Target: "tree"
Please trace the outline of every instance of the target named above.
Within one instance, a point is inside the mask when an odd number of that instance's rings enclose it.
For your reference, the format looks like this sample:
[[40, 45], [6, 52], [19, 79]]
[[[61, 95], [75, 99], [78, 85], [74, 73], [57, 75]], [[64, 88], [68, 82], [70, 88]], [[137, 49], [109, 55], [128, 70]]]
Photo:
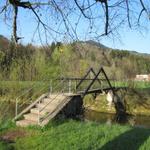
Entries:
[[[40, 40], [41, 38], [40, 30], [44, 31], [46, 39], [47, 41], [47, 36], [50, 35], [57, 41], [57, 37], [64, 36], [68, 36], [72, 38], [77, 40], [79, 36], [79, 30], [81, 31], [80, 27], [88, 24], [86, 30], [86, 34], [96, 39], [101, 38], [101, 36], [106, 36], [111, 35], [115, 36], [118, 32], [120, 27], [128, 27], [132, 29], [137, 28], [143, 27], [145, 25], [145, 21], [149, 21], [150, 17], [150, 5], [149, 1], [143, 0], [84, 0], [45, 0], [42, 2], [39, 0], [31, 0], [27, 1], [19, 0], [4, 0], [0, 2], [0, 16], [3, 17], [6, 21], [10, 20], [10, 15], [13, 14], [13, 21], [12, 25], [13, 29], [13, 40], [17, 43], [20, 38], [17, 34], [17, 20], [19, 11], [18, 10], [22, 8], [27, 9], [31, 11], [35, 17], [37, 22], [37, 26], [35, 31], [39, 34]], [[49, 22], [45, 22], [45, 18], [50, 18]], [[83, 30], [85, 33], [84, 27]], [[54, 28], [55, 25], [55, 30]]]

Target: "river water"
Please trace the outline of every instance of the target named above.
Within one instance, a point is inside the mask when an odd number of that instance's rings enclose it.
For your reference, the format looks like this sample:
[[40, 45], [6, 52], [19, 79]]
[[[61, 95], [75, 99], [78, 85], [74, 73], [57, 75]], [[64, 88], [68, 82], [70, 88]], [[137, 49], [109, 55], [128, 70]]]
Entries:
[[[92, 121], [100, 123], [105, 123], [110, 125], [116, 123], [114, 120], [115, 115], [113, 114], [106, 113], [102, 113], [91, 110], [85, 110], [84, 115], [84, 119], [87, 121]], [[137, 115], [138, 116], [133, 116], [129, 117], [128, 122], [125, 123], [125, 124], [137, 127], [141, 127], [150, 128], [150, 118], [149, 116]]]

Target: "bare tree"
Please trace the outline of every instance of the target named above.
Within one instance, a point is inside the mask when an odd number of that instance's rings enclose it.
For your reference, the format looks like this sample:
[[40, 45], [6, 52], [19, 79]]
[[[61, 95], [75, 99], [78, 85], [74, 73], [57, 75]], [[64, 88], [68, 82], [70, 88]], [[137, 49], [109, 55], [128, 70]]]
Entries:
[[[12, 19], [13, 20], [11, 24], [13, 32], [11, 33], [16, 44], [20, 38], [17, 34], [17, 28], [18, 20], [17, 22], [18, 17], [19, 9], [28, 9], [33, 14], [37, 21], [37, 25], [35, 29], [35, 33], [39, 33], [38, 34], [41, 39], [41, 31], [44, 32], [46, 39], [49, 34], [55, 39], [61, 36], [68, 36], [74, 39], [78, 39], [79, 33], [83, 28], [83, 32], [88, 36], [93, 37], [97, 39], [103, 36], [107, 36], [111, 34], [113, 35], [119, 31], [119, 28], [128, 27], [132, 29], [136, 29], [140, 27], [144, 27], [145, 22], [150, 20], [150, 5], [149, 1], [143, 0], [45, 0], [42, 2], [39, 0], [31, 0], [27, 1], [21, 0], [3, 0], [0, 4], [0, 17], [2, 17], [6, 23]], [[86, 26], [85, 31], [83, 26]]]

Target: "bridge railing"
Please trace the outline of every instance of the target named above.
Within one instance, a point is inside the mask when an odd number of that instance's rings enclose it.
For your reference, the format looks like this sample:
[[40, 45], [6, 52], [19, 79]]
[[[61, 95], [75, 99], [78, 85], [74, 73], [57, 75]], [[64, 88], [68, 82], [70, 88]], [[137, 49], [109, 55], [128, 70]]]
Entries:
[[[15, 116], [17, 116], [23, 109], [29, 105], [38, 97], [44, 93], [42, 92], [46, 92], [47, 90], [48, 88], [49, 90], [49, 82], [48, 84], [46, 79], [41, 81], [40, 82], [40, 83], [35, 82], [31, 87], [21, 93], [15, 100]], [[39, 87], [40, 86], [42, 87]]]
[[[65, 79], [65, 83], [64, 83], [67, 88], [64, 90], [66, 90], [65, 93], [79, 93], [86, 90], [86, 88], [89, 86], [90, 82], [94, 79], [92, 78], [85, 78], [87, 79], [79, 78], [58, 78], [60, 79], [56, 79], [60, 81]], [[91, 89], [104, 89], [110, 86], [108, 85], [110, 84], [108, 84], [106, 79], [102, 78], [96, 78], [94, 82], [90, 88]], [[83, 82], [81, 82], [83, 83], [79, 85], [81, 86], [76, 86], [83, 80], [85, 81]]]
[[[66, 86], [64, 81], [65, 80], [61, 81], [56, 80], [60, 77], [57, 77], [55, 78], [50, 81], [46, 79], [41, 81], [40, 80], [40, 84], [36, 82], [29, 88], [21, 93], [17, 98], [16, 96], [15, 103], [16, 103], [15, 106], [15, 117], [19, 116], [17, 115], [19, 114], [27, 107], [33, 103], [36, 99], [44, 93], [48, 93], [49, 94], [53, 92], [54, 93], [59, 93], [64, 85], [65, 86]], [[62, 92], [66, 92], [68, 90], [65, 90]]]
[[[48, 118], [51, 113], [51, 112], [44, 115], [44, 117], [43, 115], [41, 119], [40, 115], [41, 113], [46, 107], [50, 106], [48, 105], [57, 99], [57, 98], [63, 94], [71, 94], [71, 90], [70, 87], [71, 89], [70, 85], [71, 86], [69, 82], [67, 86], [66, 82], [67, 83], [66, 81], [68, 80], [64, 79], [60, 81], [58, 85], [53, 88], [53, 92], [52, 90], [51, 93], [49, 93], [49, 97], [50, 95], [50, 94], [54, 94], [55, 92], [55, 96], [50, 100], [52, 101], [50, 101], [45, 105], [41, 108], [38, 107], [38, 124], [40, 125], [44, 119]], [[67, 100], [65, 97], [64, 100]], [[61, 104], [62, 103], [58, 104], [61, 105]], [[39, 103], [40, 105], [40, 100]], [[56, 83], [55, 81], [54, 83]], [[57, 107], [59, 107], [58, 105]]]

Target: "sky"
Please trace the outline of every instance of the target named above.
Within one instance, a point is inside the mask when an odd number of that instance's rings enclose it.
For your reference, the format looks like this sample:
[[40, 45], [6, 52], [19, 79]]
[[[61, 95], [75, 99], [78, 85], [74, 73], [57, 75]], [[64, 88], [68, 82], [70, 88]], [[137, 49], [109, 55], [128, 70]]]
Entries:
[[121, 38], [122, 39], [117, 40], [117, 38], [115, 41], [107, 39], [102, 40], [102, 42], [103, 44], [108, 46], [108, 47], [126, 50], [135, 51], [142, 53], [146, 53], [150, 54], [150, 31], [146, 31], [148, 32], [144, 34], [144, 35], [140, 33], [137, 31], [129, 31], [125, 33], [124, 33]]
[[[99, 42], [111, 48], [128, 50], [135, 51], [142, 53], [146, 53], [150, 54], [150, 28], [149, 26], [147, 30], [143, 30], [141, 33], [136, 30], [131, 30], [122, 28], [120, 31], [120, 33], [121, 37], [113, 38], [106, 37], [102, 37]], [[25, 44], [29, 43], [33, 42], [32, 43], [36, 45], [40, 45], [41, 43], [39, 39], [35, 37], [32, 41], [34, 30], [35, 32], [36, 24], [32, 15], [29, 11], [21, 9], [19, 14], [21, 14], [18, 18], [18, 34], [23, 37], [24, 37], [21, 42]], [[6, 36], [4, 37], [10, 38], [12, 33], [12, 28], [5, 24], [3, 20], [0, 17], [0, 34]], [[86, 25], [86, 22], [79, 24], [79, 28], [80, 27], [78, 30], [80, 39], [84, 39], [81, 34], [85, 32], [84, 29]], [[49, 22], [51, 22], [51, 27], [54, 28], [55, 28], [55, 24], [52, 23], [53, 21], [54, 20], [49, 20]], [[53, 40], [50, 36], [47, 41], [51, 43]], [[41, 35], [41, 39], [42, 38], [44, 42], [45, 38], [42, 33]], [[73, 22], [74, 22], [74, 20], [75, 16], [70, 20]], [[11, 19], [9, 22], [9, 25], [11, 25]], [[90, 36], [86, 38], [89, 40], [90, 40]], [[46, 21], [47, 18], [43, 20]]]

